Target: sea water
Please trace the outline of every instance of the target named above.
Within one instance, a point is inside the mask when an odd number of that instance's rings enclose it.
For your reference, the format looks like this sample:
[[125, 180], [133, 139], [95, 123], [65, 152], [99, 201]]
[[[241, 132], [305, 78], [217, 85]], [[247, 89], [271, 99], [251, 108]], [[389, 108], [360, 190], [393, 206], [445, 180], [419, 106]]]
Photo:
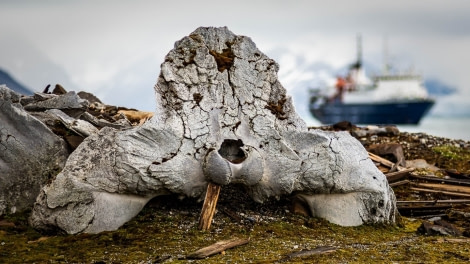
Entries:
[[460, 139], [470, 141], [470, 116], [459, 117], [443, 116], [437, 116], [429, 115], [424, 117], [418, 125], [397, 125], [398, 129], [402, 132], [409, 132], [416, 133], [420, 132], [435, 136], [443, 137], [453, 139]]

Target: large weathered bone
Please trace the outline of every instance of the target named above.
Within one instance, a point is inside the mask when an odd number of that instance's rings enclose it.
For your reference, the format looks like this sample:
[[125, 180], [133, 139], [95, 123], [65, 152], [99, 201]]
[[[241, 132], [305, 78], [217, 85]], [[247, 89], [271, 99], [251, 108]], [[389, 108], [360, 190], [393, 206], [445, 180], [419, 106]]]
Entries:
[[64, 169], [51, 184], [43, 188], [34, 207], [31, 222], [37, 228], [58, 228], [68, 233], [88, 232], [93, 233], [116, 229], [136, 215], [152, 197], [169, 193], [175, 193], [190, 197], [202, 198], [209, 181], [222, 185], [237, 183], [245, 185], [247, 191], [254, 200], [262, 202], [269, 198], [300, 192], [310, 206], [312, 215], [322, 217], [341, 225], [359, 225], [365, 223], [394, 223], [396, 210], [394, 195], [384, 176], [373, 164], [361, 144], [346, 132], [337, 133], [315, 130], [310, 132], [296, 113], [291, 100], [277, 78], [278, 65], [257, 49], [251, 38], [235, 35], [226, 28], [199, 28], [177, 42], [161, 66], [161, 72], [155, 87], [157, 107], [154, 117], [140, 127], [123, 131], [107, 128], [87, 138], [71, 155]]

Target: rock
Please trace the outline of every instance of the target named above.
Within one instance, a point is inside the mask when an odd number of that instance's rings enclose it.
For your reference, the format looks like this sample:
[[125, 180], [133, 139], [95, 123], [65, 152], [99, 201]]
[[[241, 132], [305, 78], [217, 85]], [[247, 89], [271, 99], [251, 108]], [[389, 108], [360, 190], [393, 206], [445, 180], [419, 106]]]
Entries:
[[403, 149], [401, 145], [397, 143], [388, 143], [386, 144], [374, 144], [370, 145], [367, 149], [372, 153], [381, 156], [386, 157], [390, 155], [392, 158], [388, 159], [403, 167], [406, 167], [406, 163], [405, 158], [403, 153]]
[[348, 129], [353, 136], [357, 138], [358, 138], [375, 135], [382, 136], [395, 136], [399, 134], [400, 133], [398, 128], [394, 126], [380, 126], [382, 127], [371, 125], [364, 127], [357, 127], [353, 125], [352, 126], [352, 127]]
[[21, 99], [21, 95], [10, 89], [5, 85], [0, 85], [0, 99], [4, 100], [2, 101], [7, 101], [11, 103], [15, 104], [19, 103]]
[[433, 165], [427, 163], [427, 161], [423, 159], [417, 159], [413, 160], [406, 160], [406, 167], [408, 168], [425, 169], [429, 170], [433, 172], [436, 172], [440, 170], [439, 168]]
[[20, 96], [4, 86], [0, 86], [0, 133], [0, 215], [7, 213], [12, 213], [31, 208], [42, 186], [64, 166], [68, 153], [64, 141], [53, 133], [49, 128], [37, 119], [26, 112], [19, 103]]
[[83, 120], [73, 118], [69, 116], [63, 112], [57, 109], [51, 109], [46, 111], [46, 113], [54, 116], [58, 118], [62, 124], [63, 124], [69, 129], [73, 131], [79, 135], [83, 137], [86, 137], [92, 134], [96, 134], [99, 130], [94, 126], [88, 122]]
[[57, 109], [61, 110], [66, 113], [70, 116], [76, 118], [82, 114], [87, 109], [88, 105], [88, 101], [82, 99], [73, 91], [67, 93], [62, 95], [48, 94], [34, 93], [36, 94], [32, 97], [38, 100], [36, 100], [23, 105], [25, 110], [30, 111], [44, 111], [50, 109]]
[[149, 200], [156, 196], [171, 193], [202, 199], [208, 183], [212, 182], [221, 185], [242, 184], [254, 201], [262, 202], [271, 197], [278, 197], [300, 192], [310, 205], [311, 215], [324, 218], [341, 225], [360, 225], [364, 223], [394, 223], [396, 211], [395, 197], [384, 175], [374, 166], [362, 144], [346, 132], [309, 131], [294, 109], [291, 99], [277, 79], [278, 64], [259, 51], [249, 37], [235, 35], [226, 28], [201, 27], [176, 43], [174, 49], [169, 52], [161, 66], [161, 72], [155, 87], [157, 107], [154, 117], [140, 126], [122, 131], [107, 127], [88, 137], [70, 156], [62, 172], [48, 185], [42, 189], [32, 213], [31, 224], [39, 229], [58, 229], [71, 234], [84, 232], [93, 233], [116, 229], [136, 215]]
[[462, 232], [454, 225], [446, 221], [442, 220], [438, 220], [434, 221], [423, 221], [423, 222], [419, 228], [418, 226], [417, 232], [424, 235], [433, 235], [454, 236], [461, 236]]
[[358, 129], [355, 125], [348, 121], [341, 121], [343, 122], [339, 122], [332, 125], [332, 128], [337, 131], [350, 131]]
[[101, 100], [98, 98], [93, 94], [88, 92], [82, 91], [81, 91], [76, 94], [81, 98], [87, 100], [90, 104], [94, 103], [98, 103], [102, 104]]
[[49, 93], [36, 93], [32, 96], [25, 96], [21, 98], [20, 102], [22, 106], [25, 106], [29, 104], [33, 103], [50, 99], [54, 97], [56, 97], [56, 95], [52, 95]]
[[[44, 112], [27, 112], [31, 115], [35, 117], [43, 123], [55, 134], [64, 140], [67, 144], [69, 153], [76, 149], [83, 141], [86, 136], [76, 132], [71, 128], [77, 126], [76, 124], [74, 125], [72, 120], [75, 120], [59, 110], [55, 109], [51, 109]], [[63, 118], [68, 118], [70, 122], [69, 129], [64, 123], [57, 115], [53, 114], [55, 110], [63, 114]], [[79, 123], [84, 122], [84, 120]]]
[[64, 87], [59, 84], [56, 84], [55, 88], [53, 89], [52, 94], [61, 95], [66, 94], [67, 92]]
[[84, 120], [92, 124], [99, 129], [105, 127], [110, 127], [118, 129], [122, 129], [131, 128], [132, 126], [128, 120], [126, 119], [120, 119], [112, 123], [104, 119], [100, 119], [87, 112], [84, 112], [80, 117], [80, 119]]

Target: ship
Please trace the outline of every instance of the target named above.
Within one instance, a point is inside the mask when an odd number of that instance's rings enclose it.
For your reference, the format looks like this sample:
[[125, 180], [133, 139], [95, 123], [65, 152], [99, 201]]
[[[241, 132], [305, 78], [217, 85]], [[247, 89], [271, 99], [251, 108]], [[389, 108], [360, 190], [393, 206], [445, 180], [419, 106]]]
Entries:
[[312, 115], [323, 124], [333, 124], [344, 121], [348, 121], [354, 124], [372, 124], [379, 125], [392, 124], [396, 125], [411, 124], [419, 124], [420, 120], [429, 112], [435, 102], [434, 98], [429, 97], [421, 75], [412, 72], [404, 73], [391, 73], [389, 64], [385, 63], [384, 69], [381, 74], [373, 76], [371, 79], [367, 77], [362, 66], [362, 49], [360, 36], [358, 36], [357, 45], [357, 61], [350, 66], [346, 77], [337, 76], [337, 84], [333, 87], [326, 87], [318, 89], [310, 89], [310, 96], [309, 109]]

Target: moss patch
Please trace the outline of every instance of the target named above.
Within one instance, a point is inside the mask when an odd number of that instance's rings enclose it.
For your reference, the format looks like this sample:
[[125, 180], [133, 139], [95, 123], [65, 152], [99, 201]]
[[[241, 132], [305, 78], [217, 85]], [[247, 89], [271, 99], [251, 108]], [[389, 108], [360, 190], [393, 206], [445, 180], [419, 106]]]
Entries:
[[[65, 235], [41, 234], [27, 226], [26, 215], [11, 216], [2, 220], [12, 223], [16, 226], [0, 226], [0, 263], [188, 263], [184, 256], [196, 250], [221, 240], [229, 239], [234, 237], [251, 239], [248, 244], [228, 250], [222, 254], [215, 255], [204, 260], [192, 261], [196, 263], [271, 263], [281, 260], [285, 263], [338, 263], [342, 262], [357, 263], [384, 262], [438, 262], [444, 259], [451, 262], [462, 262], [470, 259], [470, 242], [456, 243], [442, 243], [440, 237], [428, 237], [417, 235], [415, 231], [422, 221], [403, 218], [403, 226], [376, 226], [340, 227], [321, 219], [311, 218], [289, 214], [287, 203], [277, 202], [268, 203], [264, 211], [249, 204], [243, 205], [238, 209], [232, 207], [227, 199], [222, 199], [210, 231], [199, 231], [197, 227], [201, 204], [191, 200], [178, 201], [176, 197], [169, 196], [155, 199], [135, 218], [117, 231], [95, 234]], [[334, 247], [336, 252], [289, 259], [285, 259], [286, 255], [303, 250], [308, 250], [323, 246]], [[222, 210], [233, 210], [242, 220], [237, 222]]]
[[[283, 263], [390, 263], [394, 262], [429, 263], [467, 263], [470, 259], [470, 239], [462, 237], [448, 240], [438, 236], [423, 236], [416, 233], [417, 228], [422, 224], [421, 220], [401, 217], [400, 226], [376, 226], [342, 227], [329, 223], [324, 220], [290, 214], [288, 198], [284, 197], [279, 201], [269, 201], [262, 205], [254, 203], [240, 189], [229, 190], [222, 188], [215, 217], [210, 231], [204, 232], [197, 229], [202, 204], [192, 200], [178, 200], [175, 196], [159, 197], [151, 201], [138, 216], [116, 231], [97, 234], [65, 235], [40, 233], [28, 226], [27, 221], [28, 213], [0, 217], [0, 263], [188, 263], [184, 256], [196, 250], [222, 240], [233, 238], [251, 238], [248, 244], [228, 250], [223, 254], [218, 254], [203, 260], [192, 261], [191, 263], [271, 263], [279, 261]], [[386, 142], [400, 142], [404, 147], [404, 152], [407, 159], [425, 158], [431, 164], [437, 158], [441, 159], [440, 167], [451, 169], [460, 166], [460, 171], [468, 171], [470, 167], [469, 147], [457, 147], [452, 144], [440, 144], [448, 140], [428, 136], [402, 133], [394, 137], [374, 137], [373, 143]], [[311, 250], [319, 247], [332, 247], [337, 250], [331, 253], [286, 259], [289, 254], [303, 250]], [[394, 192], [401, 200], [436, 199], [436, 197], [422, 197], [408, 189], [408, 186], [399, 186], [394, 188]], [[456, 213], [448, 215], [451, 220], [463, 222], [459, 226], [468, 227], [468, 218]]]
[[470, 149], [449, 145], [444, 145], [442, 146], [435, 146], [432, 150], [439, 155], [436, 160], [436, 165], [443, 168], [450, 169], [454, 169], [466, 173], [470, 173]]

